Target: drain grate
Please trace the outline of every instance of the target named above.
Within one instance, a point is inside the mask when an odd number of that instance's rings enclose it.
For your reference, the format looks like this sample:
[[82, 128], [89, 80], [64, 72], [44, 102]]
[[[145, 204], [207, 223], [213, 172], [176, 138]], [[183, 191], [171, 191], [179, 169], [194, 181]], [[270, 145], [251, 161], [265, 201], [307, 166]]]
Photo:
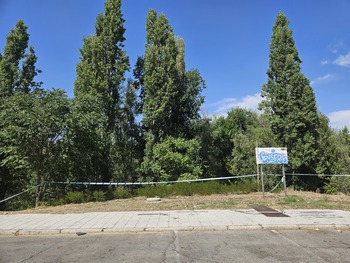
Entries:
[[281, 212], [271, 208], [264, 206], [257, 206], [252, 208], [264, 215], [268, 217], [289, 217], [289, 216]]

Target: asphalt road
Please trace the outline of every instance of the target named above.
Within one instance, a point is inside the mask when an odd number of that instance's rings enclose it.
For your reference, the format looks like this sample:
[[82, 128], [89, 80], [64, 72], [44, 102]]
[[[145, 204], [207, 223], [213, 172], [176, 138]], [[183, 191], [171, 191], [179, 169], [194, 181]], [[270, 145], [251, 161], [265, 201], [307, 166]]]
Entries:
[[154, 233], [150, 232], [144, 233], [127, 233], [72, 235], [42, 236], [0, 236], [0, 263], [21, 262], [85, 262], [140, 262], [145, 263], [150, 262], [154, 263], [159, 262], [250, 262], [315, 262], [319, 263], [326, 262], [350, 262], [350, 231], [296, 230], [236, 230], [232, 231], [174, 231]]

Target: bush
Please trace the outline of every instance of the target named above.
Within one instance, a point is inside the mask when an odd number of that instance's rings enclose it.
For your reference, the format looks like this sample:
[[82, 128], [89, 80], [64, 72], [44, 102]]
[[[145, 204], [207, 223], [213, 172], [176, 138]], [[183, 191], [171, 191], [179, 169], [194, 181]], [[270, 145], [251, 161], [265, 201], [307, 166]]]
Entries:
[[350, 177], [337, 177], [333, 176], [326, 185], [325, 188], [326, 193], [329, 194], [335, 194], [340, 192], [343, 193], [347, 194], [350, 193]]
[[157, 185], [149, 185], [142, 188], [140, 188], [136, 190], [136, 194], [137, 196], [154, 197], [164, 197], [172, 195], [172, 185], [168, 185], [161, 184]]
[[121, 199], [130, 198], [132, 195], [125, 187], [119, 186], [112, 192], [112, 197], [115, 199]]
[[106, 199], [106, 193], [104, 191], [98, 190], [96, 191], [94, 191], [92, 195], [93, 196], [93, 200], [99, 202], [105, 201]]
[[77, 192], [69, 191], [71, 192], [67, 192], [67, 194], [66, 199], [68, 203], [83, 203], [85, 201], [85, 197], [83, 193], [81, 192]]
[[188, 140], [181, 138], [175, 138], [170, 136], [155, 145], [152, 149], [152, 158], [146, 156], [141, 166], [141, 171], [148, 176], [146, 176], [146, 180], [151, 181], [176, 181], [180, 179], [198, 179], [202, 173], [200, 154], [200, 145], [197, 139]]

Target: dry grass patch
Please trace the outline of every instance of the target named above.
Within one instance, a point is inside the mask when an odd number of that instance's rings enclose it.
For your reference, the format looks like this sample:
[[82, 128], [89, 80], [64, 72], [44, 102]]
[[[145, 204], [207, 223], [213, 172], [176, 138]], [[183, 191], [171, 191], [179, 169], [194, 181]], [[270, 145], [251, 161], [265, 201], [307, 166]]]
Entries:
[[78, 204], [69, 204], [60, 206], [42, 207], [22, 211], [10, 212], [8, 213], [48, 213], [59, 214], [76, 213], [99, 212], [128, 211], [151, 211], [174, 210], [191, 210], [224, 209], [249, 209], [253, 207], [262, 205], [281, 210], [286, 209], [324, 209], [345, 210], [350, 211], [350, 196], [342, 194], [331, 195], [309, 192], [302, 192], [289, 190], [286, 198], [283, 192], [279, 193], [267, 193], [264, 198], [261, 193], [237, 194], [219, 194], [203, 196], [175, 196], [164, 198], [159, 202], [147, 202], [147, 197], [141, 197], [126, 199], [120, 199], [103, 202], [93, 202]]

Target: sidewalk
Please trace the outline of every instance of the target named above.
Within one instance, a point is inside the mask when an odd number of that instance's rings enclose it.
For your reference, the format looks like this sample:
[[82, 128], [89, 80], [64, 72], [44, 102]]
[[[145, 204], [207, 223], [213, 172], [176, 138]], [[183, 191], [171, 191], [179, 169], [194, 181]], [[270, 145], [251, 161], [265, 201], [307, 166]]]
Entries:
[[270, 212], [266, 214], [262, 211], [258, 211], [254, 209], [243, 209], [241, 210], [215, 210], [175, 211], [159, 211], [111, 212], [98, 212], [78, 214], [4, 214], [0, 215], [0, 235], [22, 235], [75, 234], [113, 232], [132, 232], [184, 230], [182, 231], [199, 230], [224, 230], [247, 229], [331, 229], [350, 230], [350, 211], [330, 210], [290, 210]]

